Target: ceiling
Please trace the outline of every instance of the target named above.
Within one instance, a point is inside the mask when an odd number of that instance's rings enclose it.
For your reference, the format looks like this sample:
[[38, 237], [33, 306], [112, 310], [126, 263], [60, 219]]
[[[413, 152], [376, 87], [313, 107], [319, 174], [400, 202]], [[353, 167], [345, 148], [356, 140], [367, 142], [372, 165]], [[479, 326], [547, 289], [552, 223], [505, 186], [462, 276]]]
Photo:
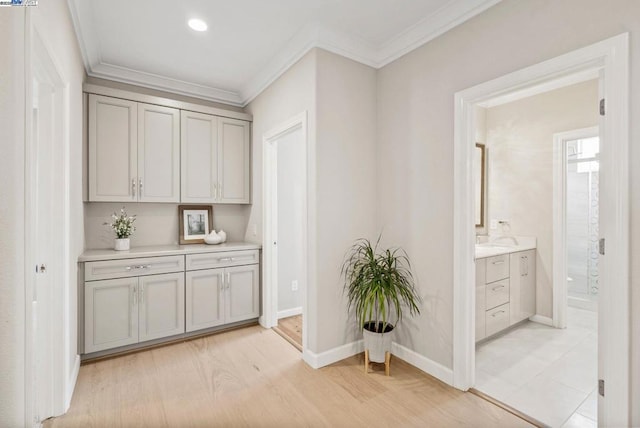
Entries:
[[[501, 0], [191, 0], [187, 1], [151, 0], [68, 0], [87, 71], [90, 75], [243, 107], [313, 47], [320, 47], [376, 68], [383, 66], [494, 5]], [[195, 32], [186, 25], [190, 18], [198, 18], [207, 22], [209, 29], [205, 32]]]

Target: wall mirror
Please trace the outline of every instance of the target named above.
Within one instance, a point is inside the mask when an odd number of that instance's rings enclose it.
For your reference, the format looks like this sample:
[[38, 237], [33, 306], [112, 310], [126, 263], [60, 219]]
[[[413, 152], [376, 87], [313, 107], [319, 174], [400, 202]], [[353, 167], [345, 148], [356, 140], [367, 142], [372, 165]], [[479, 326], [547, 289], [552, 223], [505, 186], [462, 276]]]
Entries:
[[486, 182], [485, 175], [486, 177], [485, 164], [485, 144], [476, 143], [475, 147], [474, 158], [475, 189], [475, 227], [484, 227], [485, 223], [485, 194]]

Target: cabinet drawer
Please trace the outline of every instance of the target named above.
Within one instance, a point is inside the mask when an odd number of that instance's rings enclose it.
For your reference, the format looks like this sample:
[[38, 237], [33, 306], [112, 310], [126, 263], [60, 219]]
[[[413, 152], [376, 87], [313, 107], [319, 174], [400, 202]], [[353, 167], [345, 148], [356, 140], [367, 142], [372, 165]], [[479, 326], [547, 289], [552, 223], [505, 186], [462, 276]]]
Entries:
[[259, 261], [259, 254], [258, 250], [246, 250], [242, 251], [234, 251], [210, 253], [192, 254], [186, 256], [186, 271], [226, 267], [253, 264], [257, 264]]
[[89, 281], [116, 278], [121, 278], [165, 273], [180, 272], [184, 271], [184, 256], [164, 256], [160, 257], [136, 258], [91, 262], [85, 262], [85, 281]]
[[509, 277], [509, 254], [504, 254], [506, 255], [502, 255], [491, 257], [486, 259], [486, 283], [488, 284], [500, 280], [504, 279]]
[[501, 305], [509, 302], [510, 292], [510, 283], [509, 278], [486, 285], [486, 308], [491, 309]]
[[490, 336], [508, 327], [509, 327], [509, 316], [510, 312], [509, 305], [508, 303], [497, 307], [486, 312], [486, 336]]

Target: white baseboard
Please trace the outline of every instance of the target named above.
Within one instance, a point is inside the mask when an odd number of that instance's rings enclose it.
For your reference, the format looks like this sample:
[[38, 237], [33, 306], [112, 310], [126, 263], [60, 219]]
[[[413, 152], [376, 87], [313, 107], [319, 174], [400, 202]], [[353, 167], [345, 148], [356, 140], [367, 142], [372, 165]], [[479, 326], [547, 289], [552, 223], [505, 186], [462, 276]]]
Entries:
[[80, 367], [80, 355], [76, 355], [73, 366], [68, 383], [66, 387], [66, 394], [64, 404], [65, 412], [69, 409], [74, 390], [76, 385]]
[[280, 319], [298, 315], [302, 314], [302, 307], [297, 307], [293, 308], [277, 312], [277, 318]]
[[400, 359], [449, 385], [453, 385], [453, 373], [452, 369], [446, 367], [410, 349], [395, 342], [392, 342], [392, 355]]
[[553, 322], [552, 318], [551, 318], [536, 314], [536, 315], [531, 316], [529, 319], [530, 321], [553, 327]]
[[304, 350], [303, 355], [303, 360], [313, 368], [317, 369], [334, 363], [349, 357], [360, 353], [364, 351], [364, 345], [363, 340], [358, 340], [360, 341], [353, 342], [319, 353], [315, 353], [308, 350]]

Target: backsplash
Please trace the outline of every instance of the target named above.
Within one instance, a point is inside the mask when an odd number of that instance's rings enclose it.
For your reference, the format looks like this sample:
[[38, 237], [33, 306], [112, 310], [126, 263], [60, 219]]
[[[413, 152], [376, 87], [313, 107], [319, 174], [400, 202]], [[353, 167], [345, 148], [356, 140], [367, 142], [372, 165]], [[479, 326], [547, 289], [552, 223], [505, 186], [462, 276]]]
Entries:
[[[113, 247], [115, 235], [112, 229], [108, 226], [102, 225], [106, 222], [111, 222], [111, 214], [124, 206], [129, 215], [136, 215], [136, 230], [131, 237], [131, 246], [164, 245], [178, 244], [178, 204], [152, 203], [117, 203], [85, 202], [84, 206], [85, 222], [85, 249], [101, 249]], [[250, 205], [213, 205], [213, 226], [216, 231], [223, 229], [227, 234], [227, 242], [244, 241], [250, 212]]]

